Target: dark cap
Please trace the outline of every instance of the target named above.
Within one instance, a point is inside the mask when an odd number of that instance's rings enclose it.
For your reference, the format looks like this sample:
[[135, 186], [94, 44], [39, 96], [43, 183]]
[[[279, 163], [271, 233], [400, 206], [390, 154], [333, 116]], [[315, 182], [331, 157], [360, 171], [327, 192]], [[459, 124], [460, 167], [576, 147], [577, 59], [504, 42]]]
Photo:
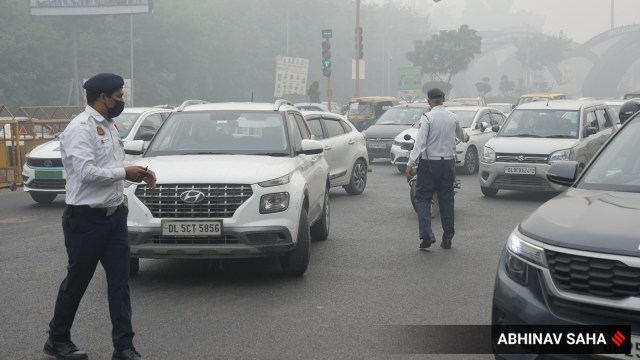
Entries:
[[445, 97], [445, 93], [441, 90], [437, 88], [432, 88], [427, 92], [428, 98], [428, 99], [433, 100], [437, 99], [441, 99]]
[[84, 83], [83, 88], [88, 91], [98, 93], [107, 92], [111, 92], [121, 88], [124, 86], [124, 81], [122, 77], [118, 75], [110, 73], [102, 73], [94, 76], [89, 79]]

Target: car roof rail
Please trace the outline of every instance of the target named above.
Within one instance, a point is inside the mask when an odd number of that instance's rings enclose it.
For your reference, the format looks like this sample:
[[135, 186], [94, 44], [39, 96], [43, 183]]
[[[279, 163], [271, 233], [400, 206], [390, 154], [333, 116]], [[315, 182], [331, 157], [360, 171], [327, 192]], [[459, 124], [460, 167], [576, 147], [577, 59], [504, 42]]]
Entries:
[[181, 104], [176, 110], [178, 112], [182, 112], [186, 107], [190, 105], [201, 104], [205, 104], [210, 103], [207, 101], [194, 99], [190, 99], [183, 102]]
[[274, 104], [273, 109], [273, 111], [278, 111], [280, 107], [281, 106], [286, 104], [287, 105], [294, 106], [294, 104], [288, 100], [284, 99], [277, 99]]

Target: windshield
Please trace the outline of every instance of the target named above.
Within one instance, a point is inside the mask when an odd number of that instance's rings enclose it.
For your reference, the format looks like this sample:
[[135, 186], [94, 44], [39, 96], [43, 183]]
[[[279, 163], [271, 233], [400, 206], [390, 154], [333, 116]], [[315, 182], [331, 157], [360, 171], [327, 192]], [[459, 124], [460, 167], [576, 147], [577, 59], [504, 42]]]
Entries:
[[498, 110], [504, 113], [508, 113], [512, 111], [512, 105], [510, 104], [489, 104], [488, 106]]
[[127, 113], [123, 112], [117, 117], [113, 119], [117, 127], [119, 134], [121, 138], [125, 138], [129, 133], [131, 129], [140, 115], [139, 113]]
[[511, 114], [504, 125], [500, 129], [498, 136], [511, 137], [535, 137], [558, 138], [578, 138], [579, 122], [579, 114], [577, 110], [554, 110], [542, 109], [522, 110], [516, 109]]
[[460, 110], [453, 110], [447, 109], [450, 111], [455, 114], [459, 122], [461, 128], [469, 128], [473, 122], [474, 119], [477, 112], [478, 111]]
[[205, 112], [178, 112], [171, 115], [157, 133], [144, 157], [164, 155], [199, 154], [239, 154], [290, 155], [286, 132], [286, 124], [280, 112], [213, 111]]
[[395, 107], [388, 110], [376, 121], [375, 125], [383, 125], [394, 124], [409, 125], [413, 124], [419, 120], [422, 114], [428, 110], [426, 108], [418, 107], [407, 107], [395, 108]]
[[612, 191], [617, 191], [640, 192], [640, 151], [640, 143], [638, 139], [640, 136], [640, 117], [636, 117], [627, 125], [620, 132], [593, 162], [586, 172], [577, 186], [579, 188]]
[[348, 115], [352, 115], [375, 114], [375, 110], [374, 105], [373, 103], [350, 103], [349, 106]]

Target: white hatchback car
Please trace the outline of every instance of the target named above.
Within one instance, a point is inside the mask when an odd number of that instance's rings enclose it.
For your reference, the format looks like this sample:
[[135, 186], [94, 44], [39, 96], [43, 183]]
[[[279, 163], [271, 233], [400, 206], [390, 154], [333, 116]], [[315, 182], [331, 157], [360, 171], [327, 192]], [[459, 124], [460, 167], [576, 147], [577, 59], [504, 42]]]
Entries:
[[367, 183], [368, 161], [368, 153], [364, 135], [357, 130], [354, 125], [347, 121], [342, 116], [329, 112], [310, 111], [303, 114], [315, 139], [321, 142], [324, 147], [324, 156], [329, 166], [331, 187], [342, 186], [349, 195], [359, 195], [364, 191]]
[[[62, 165], [59, 140], [55, 139], [38, 146], [26, 155], [26, 163], [22, 170], [23, 184], [24, 191], [29, 193], [34, 201], [41, 203], [48, 203], [53, 201], [59, 194], [65, 194], [66, 176]], [[124, 109], [122, 114], [114, 119], [123, 143], [135, 140], [142, 140], [148, 143], [170, 112], [171, 109], [151, 107], [133, 107]], [[131, 161], [136, 158], [127, 155], [126, 160]]]
[[[299, 276], [305, 272], [309, 263], [310, 239], [325, 240], [329, 233], [329, 172], [321, 143], [311, 139], [312, 135], [300, 111], [289, 102], [279, 100], [274, 103], [208, 103], [188, 101], [173, 111], [136, 164], [149, 167], [157, 175], [157, 186], [154, 190], [143, 184], [127, 183], [125, 190], [129, 209], [128, 228], [132, 259], [130, 271], [133, 276], [139, 271], [139, 258], [162, 258], [211, 259], [279, 256], [284, 274]], [[125, 153], [142, 154], [143, 141], [134, 141], [125, 145]]]

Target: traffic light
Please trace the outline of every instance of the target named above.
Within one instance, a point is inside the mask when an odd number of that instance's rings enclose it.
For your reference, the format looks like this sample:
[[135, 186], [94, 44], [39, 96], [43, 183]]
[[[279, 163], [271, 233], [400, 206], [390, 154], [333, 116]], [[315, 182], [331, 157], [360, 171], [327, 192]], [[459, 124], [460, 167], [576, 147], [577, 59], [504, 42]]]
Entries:
[[331, 45], [328, 38], [326, 40], [322, 42], [322, 53], [323, 61], [322, 59], [323, 71], [323, 75], [327, 77], [331, 77]]
[[358, 27], [360, 28], [356, 29], [356, 43], [358, 44], [358, 48], [359, 50], [358, 55], [359, 59], [362, 59], [363, 57], [363, 31], [362, 27]]

